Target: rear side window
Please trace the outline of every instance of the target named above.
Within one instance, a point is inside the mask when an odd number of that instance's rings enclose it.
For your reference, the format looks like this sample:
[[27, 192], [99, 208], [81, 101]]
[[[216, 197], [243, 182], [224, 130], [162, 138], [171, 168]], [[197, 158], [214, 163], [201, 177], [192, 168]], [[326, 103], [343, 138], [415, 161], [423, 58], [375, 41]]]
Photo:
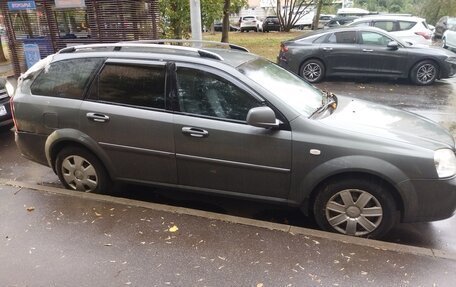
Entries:
[[79, 58], [77, 59], [65, 60], [52, 63], [40, 73], [31, 86], [31, 91], [33, 95], [37, 95], [53, 97], [58, 97], [76, 99], [83, 99], [85, 89], [91, 76], [104, 60], [101, 58]]
[[373, 26], [384, 30], [389, 32], [394, 31], [394, 21], [376, 21]]
[[[165, 66], [139, 66], [116, 64], [107, 64], [103, 69], [98, 77], [98, 81], [95, 85], [95, 96], [92, 89], [91, 98], [97, 97], [100, 101], [124, 104], [145, 107], [165, 109]], [[98, 95], [96, 95], [96, 90], [98, 90]]]
[[356, 42], [356, 32], [354, 31], [346, 31], [344, 32], [338, 32], [333, 34], [328, 38], [327, 42], [331, 43], [344, 44], [355, 44]]
[[399, 24], [399, 31], [409, 30], [415, 26], [416, 22], [404, 21], [400, 21], [398, 22]]

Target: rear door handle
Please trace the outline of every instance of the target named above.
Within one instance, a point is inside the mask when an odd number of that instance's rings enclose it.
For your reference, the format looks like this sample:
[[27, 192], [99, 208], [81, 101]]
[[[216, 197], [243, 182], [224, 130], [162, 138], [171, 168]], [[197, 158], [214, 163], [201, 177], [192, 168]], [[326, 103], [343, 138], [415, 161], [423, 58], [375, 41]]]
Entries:
[[373, 49], [363, 49], [363, 52], [373, 52]]
[[334, 48], [326, 47], [321, 48], [325, 51], [332, 51], [333, 49]]
[[96, 122], [104, 123], [109, 121], [109, 116], [103, 114], [95, 113], [87, 113], [86, 115], [89, 120]]
[[182, 133], [190, 136], [200, 138], [207, 137], [209, 134], [209, 132], [203, 129], [191, 127], [183, 127], [182, 129]]

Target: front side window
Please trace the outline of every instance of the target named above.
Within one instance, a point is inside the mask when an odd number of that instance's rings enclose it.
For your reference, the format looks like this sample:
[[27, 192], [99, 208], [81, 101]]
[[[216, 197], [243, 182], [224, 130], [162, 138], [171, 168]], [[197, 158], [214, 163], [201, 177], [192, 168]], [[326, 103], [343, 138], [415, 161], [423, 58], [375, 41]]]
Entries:
[[180, 111], [186, 113], [241, 121], [245, 121], [249, 110], [254, 107], [262, 106], [261, 102], [256, 99], [242, 89], [230, 82], [218, 76], [208, 72], [187, 68], [178, 68], [177, 73], [178, 99]]
[[31, 86], [31, 91], [33, 95], [78, 99], [82, 99], [84, 94], [85, 89], [91, 76], [103, 61], [105, 59], [97, 58], [79, 58], [77, 59], [65, 60], [52, 63], [43, 69]]
[[355, 44], [356, 42], [356, 32], [354, 31], [346, 31], [344, 32], [338, 32], [333, 34], [328, 38], [327, 42], [331, 43], [344, 44]]
[[97, 88], [98, 92], [95, 96], [91, 95], [91, 98], [106, 102], [117, 103], [145, 107], [163, 109], [165, 108], [165, 66], [138, 66], [118, 64], [107, 64], [101, 72], [98, 78]]
[[364, 31], [362, 32], [361, 33], [361, 44], [367, 45], [371, 45], [386, 46], [392, 39], [389, 38], [381, 34], [373, 32], [368, 32]]

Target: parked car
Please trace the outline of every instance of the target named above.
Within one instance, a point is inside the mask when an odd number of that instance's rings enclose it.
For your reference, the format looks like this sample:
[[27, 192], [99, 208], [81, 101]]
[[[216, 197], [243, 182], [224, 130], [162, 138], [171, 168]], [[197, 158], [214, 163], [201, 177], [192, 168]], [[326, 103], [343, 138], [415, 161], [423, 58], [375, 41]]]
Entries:
[[[214, 25], [214, 31], [218, 32], [222, 32], [222, 22], [215, 22]], [[240, 28], [235, 26], [231, 24], [229, 25], [230, 29], [228, 29], [232, 32], [235, 32], [240, 30]]]
[[456, 17], [444, 16], [439, 19], [439, 20], [436, 24], [434, 33], [434, 37], [439, 38], [441, 38], [450, 25], [455, 25], [456, 23]]
[[431, 45], [433, 32], [427, 24], [425, 19], [411, 16], [383, 15], [377, 15], [373, 16], [367, 16], [355, 20], [347, 26], [356, 27], [361, 27], [370, 26], [379, 28], [384, 30], [404, 41], [416, 44]]
[[240, 25], [240, 31], [242, 32], [246, 31], [248, 32], [252, 30], [256, 32], [260, 31], [262, 29], [263, 25], [262, 21], [258, 18], [255, 16], [242, 16], [239, 21]]
[[336, 29], [316, 31], [282, 43], [278, 60], [281, 66], [293, 72], [298, 74], [311, 83], [318, 82], [329, 76], [346, 76], [400, 78], [408, 78], [417, 85], [432, 85], [436, 79], [442, 79], [450, 77], [456, 73], [456, 58], [454, 53], [437, 47], [419, 46], [410, 46], [381, 29], [370, 27], [349, 27]]
[[10, 108], [10, 98], [8, 94], [5, 85], [6, 87], [6, 81], [4, 78], [0, 78], [0, 131], [5, 131], [10, 129], [13, 125], [13, 121]]
[[279, 20], [277, 16], [267, 16], [264, 20], [263, 22], [262, 29], [263, 32], [278, 31], [282, 30], [281, 29], [281, 28]]
[[69, 47], [41, 61], [21, 76], [12, 102], [16, 127], [16, 142], [21, 154], [34, 161], [53, 168], [66, 188], [86, 192], [109, 192], [112, 180], [164, 186], [299, 207], [308, 215], [312, 215], [322, 229], [355, 236], [380, 237], [386, 234], [397, 220], [404, 222], [437, 220], [452, 216], [456, 207], [456, 149], [453, 137], [436, 123], [408, 112], [377, 104], [324, 92], [310, 85], [301, 78], [258, 56], [239, 50], [210, 49], [148, 44], [137, 42]]
[[448, 28], [444, 33], [442, 37], [442, 47], [448, 49], [452, 49], [456, 51], [456, 22], [455, 24], [451, 24]]
[[360, 18], [357, 16], [337, 16], [333, 18], [326, 23], [323, 28], [326, 29], [331, 28], [335, 28], [337, 27], [346, 25], [354, 21], [354, 20]]

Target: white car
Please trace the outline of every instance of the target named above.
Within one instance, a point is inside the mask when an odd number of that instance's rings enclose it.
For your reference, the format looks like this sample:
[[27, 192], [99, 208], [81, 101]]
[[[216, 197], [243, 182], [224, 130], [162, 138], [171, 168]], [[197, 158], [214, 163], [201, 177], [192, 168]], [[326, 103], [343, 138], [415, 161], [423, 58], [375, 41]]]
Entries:
[[254, 32], [262, 31], [262, 28], [263, 24], [261, 20], [255, 16], [243, 16], [239, 18], [240, 30], [242, 32], [247, 31], [247, 32], [251, 30], [256, 31]]
[[425, 19], [417, 17], [411, 16], [385, 15], [376, 15], [374, 16], [366, 16], [355, 20], [347, 26], [371, 26], [379, 28], [391, 33], [391, 34], [404, 41], [414, 44], [432, 45], [432, 35], [433, 33], [430, 29]]
[[442, 37], [442, 47], [448, 49], [452, 49], [456, 50], [456, 24], [452, 24], [451, 26], [448, 26], [448, 28], [444, 33]]

